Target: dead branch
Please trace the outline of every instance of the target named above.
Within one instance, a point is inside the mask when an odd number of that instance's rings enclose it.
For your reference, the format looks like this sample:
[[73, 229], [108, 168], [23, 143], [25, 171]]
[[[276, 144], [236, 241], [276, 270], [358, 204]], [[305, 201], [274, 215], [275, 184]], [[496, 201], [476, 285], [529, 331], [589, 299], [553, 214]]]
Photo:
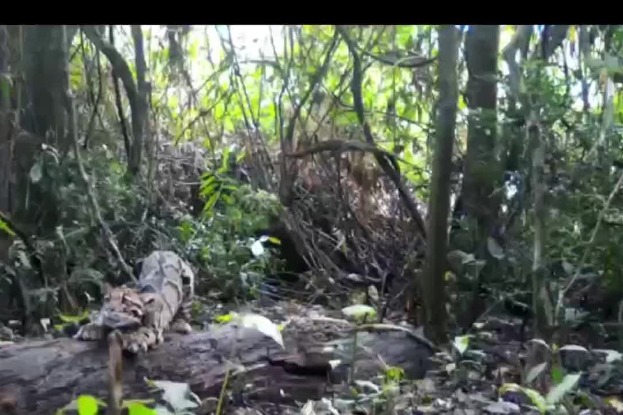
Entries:
[[328, 151], [336, 153], [341, 153], [349, 151], [356, 151], [367, 152], [387, 158], [390, 162], [396, 171], [400, 172], [399, 166], [397, 162], [397, 157], [393, 154], [376, 146], [376, 145], [356, 140], [350, 140], [346, 141], [338, 140], [326, 140], [306, 149], [286, 154], [287, 157], [300, 158], [310, 155]]
[[[362, 95], [362, 78], [363, 76], [360, 58], [356, 51], [356, 46], [343, 27], [337, 26], [338, 31], [347, 44], [354, 62], [353, 77], [351, 84], [351, 88], [356, 113], [363, 130], [366, 141], [371, 145], [375, 144], [371, 129], [365, 118], [365, 113]], [[401, 175], [397, 170], [393, 168], [387, 157], [383, 155], [374, 154], [378, 164], [392, 181], [398, 190], [401, 197], [417, 226], [422, 238], [426, 240], [426, 226], [410, 193], [404, 184]]]

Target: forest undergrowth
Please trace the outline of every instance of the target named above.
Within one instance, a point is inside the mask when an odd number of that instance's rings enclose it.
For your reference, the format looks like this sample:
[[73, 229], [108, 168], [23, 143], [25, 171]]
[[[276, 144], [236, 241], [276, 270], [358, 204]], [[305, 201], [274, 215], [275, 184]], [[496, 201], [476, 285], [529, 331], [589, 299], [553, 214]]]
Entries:
[[[296, 370], [318, 368], [307, 349], [329, 344], [355, 351], [321, 355], [327, 384], [321, 398], [279, 399], [241, 388], [246, 372], [230, 361], [218, 397], [180, 382], [152, 381], [158, 405], [124, 398], [130, 414], [227, 412], [335, 413], [623, 413], [623, 297], [621, 215], [623, 101], [620, 92], [623, 31], [619, 25], [357, 26], [265, 26], [254, 42], [245, 41], [236, 26], [0, 26], [0, 350], [41, 339], [68, 338], [101, 306], [107, 283], [117, 286], [132, 281], [134, 264], [155, 250], [172, 250], [189, 263], [196, 274], [192, 324], [199, 330], [233, 323], [251, 325], [274, 339], [296, 337]], [[355, 352], [366, 334], [388, 331], [406, 333], [426, 350], [426, 365], [392, 366], [382, 356], [360, 357]], [[92, 413], [105, 404], [106, 390], [96, 397], [85, 393], [65, 410]], [[357, 379], [355, 367], [371, 361], [381, 369]], [[408, 378], [405, 367], [427, 368], [418, 379]], [[311, 334], [320, 320], [327, 338], [320, 341]], [[245, 320], [246, 312], [269, 320]], [[6, 386], [0, 374], [0, 404]], [[79, 385], [69, 395], [81, 395]]]

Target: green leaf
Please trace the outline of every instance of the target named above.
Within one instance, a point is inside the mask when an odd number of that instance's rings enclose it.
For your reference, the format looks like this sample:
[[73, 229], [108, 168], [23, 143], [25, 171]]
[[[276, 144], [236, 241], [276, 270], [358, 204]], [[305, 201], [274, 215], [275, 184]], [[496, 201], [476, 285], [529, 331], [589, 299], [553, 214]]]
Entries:
[[357, 304], [346, 307], [341, 310], [344, 315], [348, 317], [353, 318], [357, 320], [363, 320], [363, 318], [367, 316], [373, 319], [376, 315], [376, 310], [372, 307], [367, 305], [361, 304]]
[[157, 415], [157, 411], [154, 409], [148, 407], [142, 403], [140, 402], [128, 402], [127, 405], [129, 415]]
[[98, 411], [98, 399], [90, 395], [80, 395], [77, 399], [77, 403], [78, 411], [79, 415], [96, 415]]
[[78, 315], [71, 315], [59, 314], [59, 318], [62, 322], [66, 323], [70, 323], [79, 322], [89, 316], [89, 311], [85, 310], [82, 314]]
[[268, 241], [272, 243], [277, 245], [281, 245], [281, 240], [278, 238], [273, 236], [269, 236], [268, 239]]
[[10, 101], [10, 97], [11, 91], [12, 81], [9, 75], [7, 74], [0, 74], [0, 93], [2, 97], [2, 101], [7, 102], [5, 101]]
[[537, 391], [533, 389], [529, 388], [523, 388], [523, 390], [533, 403], [539, 410], [541, 413], [545, 413], [547, 410], [548, 406], [546, 401], [541, 394]]
[[218, 200], [220, 195], [220, 191], [218, 192], [214, 192], [209, 198], [206, 202], [205, 206], [204, 207], [204, 212], [210, 212], [212, 209], [216, 204]]
[[470, 343], [471, 335], [467, 335], [463, 336], [458, 336], [454, 338], [454, 340], [453, 344], [459, 353], [459, 354], [463, 354], [467, 349], [468, 348]]
[[555, 366], [553, 367], [552, 367], [550, 375], [553, 383], [554, 384], [556, 385], [561, 383], [564, 377], [563, 369], [559, 366]]
[[551, 389], [547, 395], [546, 400], [548, 404], [555, 404], [559, 403], [561, 399], [575, 387], [579, 380], [582, 375], [578, 373], [576, 374], [568, 374], [563, 378], [562, 382], [557, 385], [552, 389]]
[[545, 413], [548, 409], [548, 405], [544, 397], [537, 391], [533, 389], [524, 387], [514, 383], [508, 383], [502, 385], [499, 389], [499, 393], [502, 394], [506, 392], [520, 392], [525, 394], [539, 410], [541, 413]]
[[0, 219], [0, 231], [2, 231], [9, 235], [9, 236], [14, 237], [15, 235], [15, 234], [10, 228], [7, 223]]
[[200, 45], [199, 44], [199, 40], [197, 39], [193, 39], [190, 43], [188, 50], [189, 61], [194, 61], [197, 59]]
[[458, 103], [458, 107], [459, 111], [462, 111], [466, 109], [467, 108], [467, 104], [462, 94], [459, 95]]
[[214, 316], [214, 320], [218, 323], [221, 324], [225, 324], [231, 322], [234, 317], [234, 315], [230, 313], [227, 314]]
[[388, 381], [392, 381], [397, 382], [403, 379], [404, 377], [404, 369], [400, 367], [390, 366], [385, 371], [385, 379]]

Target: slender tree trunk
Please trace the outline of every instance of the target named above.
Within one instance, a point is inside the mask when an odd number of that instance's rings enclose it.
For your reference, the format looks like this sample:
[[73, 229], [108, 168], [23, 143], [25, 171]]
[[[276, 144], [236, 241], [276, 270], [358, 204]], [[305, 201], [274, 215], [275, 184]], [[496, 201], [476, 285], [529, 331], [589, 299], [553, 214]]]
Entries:
[[131, 28], [135, 49], [135, 59], [137, 74], [137, 114], [133, 122], [133, 139], [130, 153], [129, 172], [132, 176], [136, 176], [140, 174], [140, 168], [145, 135], [147, 131], [148, 111], [148, 85], [146, 79], [146, 73], [147, 69], [145, 60], [144, 43], [142, 30], [140, 25], [132, 25]]
[[470, 234], [477, 236], [470, 247], [462, 247], [475, 253], [478, 258], [487, 260], [487, 266], [475, 277], [470, 308], [469, 321], [463, 321], [468, 325], [475, 321], [483, 311], [484, 306], [480, 294], [480, 286], [495, 269], [492, 258], [487, 251], [487, 240], [493, 233], [498, 214], [499, 200], [494, 191], [502, 177], [499, 164], [496, 157], [497, 141], [497, 67], [499, 48], [499, 25], [474, 25], [469, 28], [466, 38], [465, 53], [468, 74], [467, 95], [469, 113], [468, 118], [468, 136], [464, 178], [461, 197], [468, 216], [476, 227]]
[[[0, 212], [6, 214], [10, 214], [11, 210], [11, 188], [10, 184], [11, 166], [11, 150], [10, 109], [11, 84], [10, 79], [8, 33], [6, 25], [0, 25]], [[6, 234], [0, 230], [0, 261], [6, 258], [10, 241]]]
[[551, 321], [548, 317], [548, 311], [551, 312], [552, 306], [543, 276], [544, 254], [544, 249], [546, 241], [546, 228], [545, 224], [546, 214], [546, 209], [544, 200], [546, 188], [544, 181], [545, 144], [541, 136], [537, 111], [533, 109], [530, 114], [528, 128], [528, 140], [533, 148], [532, 157], [532, 186], [534, 201], [534, 234], [532, 274], [532, 299], [535, 318], [533, 322], [535, 334], [548, 340], [547, 336]]
[[430, 339], [436, 342], [444, 342], [447, 338], [446, 328], [447, 320], [444, 279], [447, 244], [447, 226], [450, 204], [450, 188], [451, 166], [447, 161], [451, 159], [455, 133], [458, 92], [457, 77], [458, 43], [457, 29], [452, 25], [444, 25], [439, 32], [439, 99], [437, 123], [437, 132], [431, 183], [431, 195], [429, 203], [429, 215], [426, 263], [423, 281], [425, 310], [425, 330]]

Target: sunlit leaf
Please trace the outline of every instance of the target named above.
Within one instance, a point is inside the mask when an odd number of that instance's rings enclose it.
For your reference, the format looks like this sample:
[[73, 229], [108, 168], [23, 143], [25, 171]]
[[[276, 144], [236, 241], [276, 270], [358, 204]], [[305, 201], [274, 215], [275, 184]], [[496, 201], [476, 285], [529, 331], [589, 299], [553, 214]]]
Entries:
[[499, 394], [503, 394], [507, 392], [517, 392], [524, 393], [532, 402], [539, 410], [542, 413], [546, 413], [548, 406], [548, 404], [544, 397], [537, 391], [533, 389], [521, 386], [517, 384], [512, 383], [508, 383], [502, 385], [499, 390]]
[[606, 402], [618, 412], [616, 413], [623, 413], [623, 402], [617, 397], [610, 397], [605, 399]]
[[58, 318], [63, 322], [66, 323], [76, 323], [81, 321], [88, 317], [90, 313], [87, 309], [85, 311], [78, 315], [73, 315], [59, 314]]
[[466, 335], [464, 336], [458, 336], [454, 338], [453, 345], [459, 353], [459, 354], [463, 354], [467, 349], [468, 348], [470, 343], [471, 335]]
[[623, 359], [623, 354], [615, 350], [605, 349], [593, 349], [594, 354], [595, 353], [604, 354], [606, 355], [606, 363], [612, 363], [616, 361], [619, 361]]
[[151, 386], [163, 391], [162, 397], [176, 412], [198, 407], [202, 401], [191, 391], [189, 386], [187, 383], [175, 382], [164, 380], [147, 380], [147, 383]]
[[96, 415], [99, 407], [99, 403], [98, 399], [93, 396], [87, 395], [81, 395], [76, 399], [77, 403], [78, 411], [79, 415]]
[[560, 383], [550, 390], [546, 397], [547, 404], [556, 404], [560, 402], [560, 400], [576, 386], [582, 374], [576, 373], [578, 374], [570, 374], [566, 375]]
[[215, 321], [220, 324], [225, 324], [231, 322], [234, 317], [234, 315], [230, 313], [227, 314], [214, 316]]
[[285, 348], [282, 335], [277, 325], [264, 316], [252, 313], [246, 313], [238, 316], [235, 320], [238, 321], [241, 326], [247, 328], [251, 328], [259, 331], [274, 340], [283, 348]]
[[394, 366], [391, 366], [386, 369], [384, 373], [385, 377], [388, 381], [391, 381], [398, 382], [403, 379], [405, 373], [403, 368], [398, 367]]
[[265, 250], [261, 240], [258, 239], [252, 244], [250, 250], [251, 248], [252, 253], [255, 257], [259, 257], [264, 255], [266, 251]]
[[531, 368], [527, 375], [526, 376], [526, 383], [530, 383], [536, 379], [545, 369], [547, 366], [547, 362], [543, 362], [543, 363], [537, 365]]
[[143, 403], [134, 401], [130, 401], [132, 402], [128, 402], [124, 405], [128, 408], [129, 415], [157, 415], [157, 410], [150, 408]]
[[344, 315], [348, 317], [353, 318], [357, 320], [361, 320], [366, 317], [373, 318], [376, 316], [376, 311], [373, 307], [363, 304], [356, 304], [344, 308], [341, 310]]
[[15, 234], [11, 228], [9, 227], [7, 223], [0, 218], [0, 231], [1, 231], [7, 234], [12, 237], [16, 236], [15, 235]]

